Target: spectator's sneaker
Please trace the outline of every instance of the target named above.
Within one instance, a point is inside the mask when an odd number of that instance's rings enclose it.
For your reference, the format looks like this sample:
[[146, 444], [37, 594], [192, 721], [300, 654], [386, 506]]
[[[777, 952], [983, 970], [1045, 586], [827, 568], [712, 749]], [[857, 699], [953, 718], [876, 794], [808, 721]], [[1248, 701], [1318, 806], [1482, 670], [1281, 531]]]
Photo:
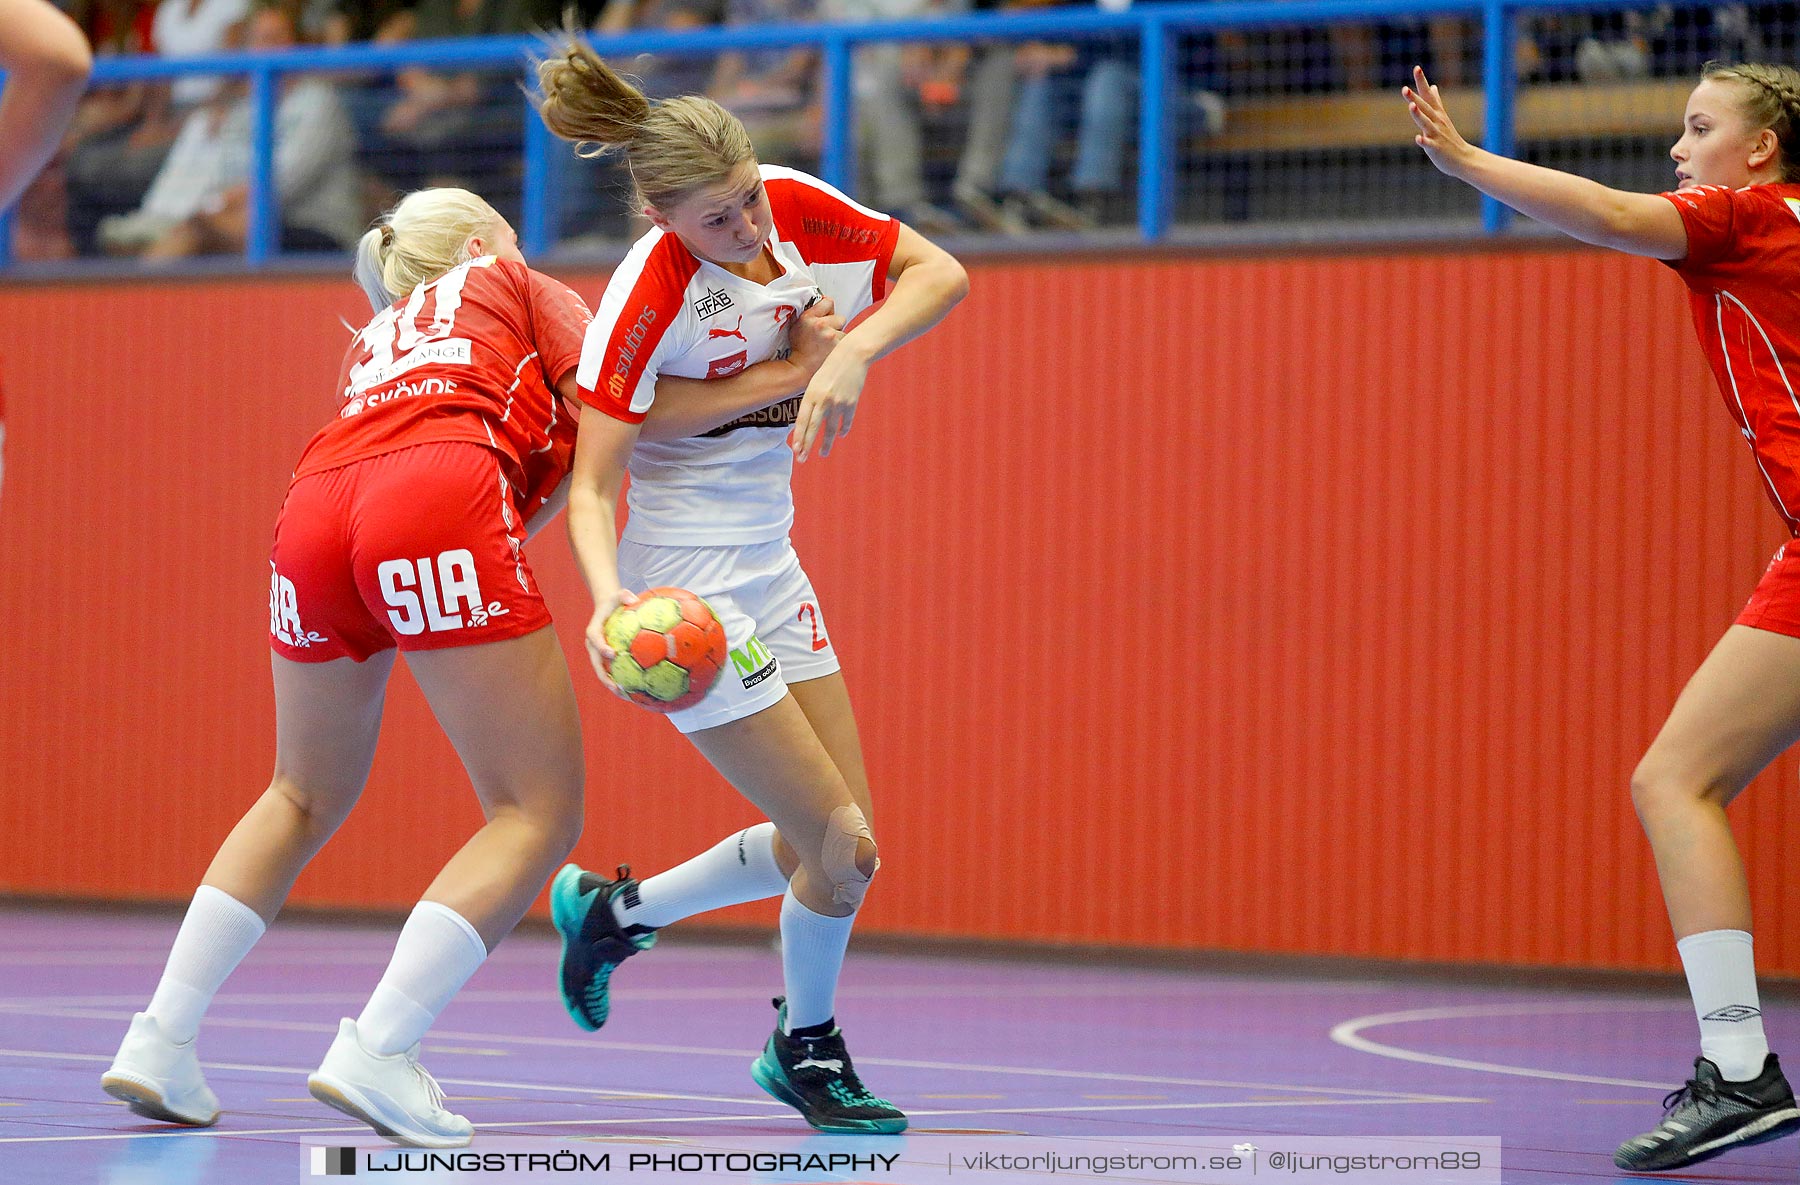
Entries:
[[1024, 234], [1029, 228], [1024, 223], [1009, 216], [998, 198], [977, 186], [964, 184], [954, 187], [952, 196], [957, 209], [969, 224], [983, 231]]
[[338, 1035], [318, 1069], [308, 1079], [308, 1090], [316, 1100], [366, 1123], [383, 1136], [398, 1143], [427, 1148], [455, 1148], [469, 1145], [474, 1127], [465, 1117], [446, 1111], [442, 1089], [418, 1061], [419, 1044], [397, 1055], [373, 1055], [363, 1045], [354, 1019], [343, 1018]]
[[965, 229], [960, 220], [952, 213], [928, 202], [921, 201], [899, 212], [901, 221], [925, 235], [948, 235], [957, 233]]
[[593, 1032], [605, 1024], [609, 1014], [609, 983], [612, 972], [626, 959], [655, 945], [656, 929], [640, 926], [620, 926], [611, 907], [614, 897], [636, 894], [639, 882], [630, 876], [629, 865], [619, 865], [617, 879], [609, 880], [569, 863], [558, 872], [551, 886], [552, 919], [563, 941], [559, 968], [559, 985], [566, 1010], [581, 1028]]
[[97, 228], [98, 239], [105, 249], [116, 254], [134, 254], [145, 250], [173, 228], [175, 223], [165, 218], [139, 211], [109, 216], [101, 220]]
[[777, 1025], [759, 1057], [752, 1064], [752, 1077], [769, 1095], [796, 1108], [811, 1126], [825, 1132], [843, 1134], [894, 1134], [907, 1130], [907, 1117], [890, 1103], [871, 1094], [858, 1078], [839, 1029], [831, 1022], [791, 1035], [785, 1032], [785, 1000], [776, 998]]
[[1031, 192], [1020, 195], [1032, 221], [1036, 224], [1048, 228], [1073, 231], [1092, 230], [1098, 223], [1092, 211], [1081, 206], [1060, 200], [1045, 192]]
[[1614, 1154], [1615, 1165], [1629, 1171], [1652, 1172], [1676, 1169], [1707, 1160], [1733, 1148], [1768, 1142], [1800, 1129], [1800, 1113], [1792, 1089], [1780, 1070], [1777, 1056], [1768, 1054], [1762, 1072], [1753, 1080], [1738, 1082], [1723, 1081], [1715, 1064], [1703, 1057], [1695, 1059], [1695, 1077], [1664, 1099], [1665, 1118], [1654, 1130], [1623, 1143]]
[[217, 1121], [220, 1111], [216, 1097], [205, 1082], [197, 1058], [195, 1040], [180, 1045], [169, 1040], [153, 1017], [141, 1012], [134, 1015], [126, 1035], [110, 1068], [101, 1077], [101, 1088], [110, 1096], [125, 1101], [134, 1113], [154, 1120], [196, 1126], [210, 1126]]

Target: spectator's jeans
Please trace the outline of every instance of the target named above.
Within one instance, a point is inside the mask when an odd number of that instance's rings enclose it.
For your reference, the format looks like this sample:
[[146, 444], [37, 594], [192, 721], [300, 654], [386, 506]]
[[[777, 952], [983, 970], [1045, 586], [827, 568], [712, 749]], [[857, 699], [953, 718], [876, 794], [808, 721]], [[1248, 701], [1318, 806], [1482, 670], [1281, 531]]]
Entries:
[[1121, 190], [1125, 153], [1136, 111], [1139, 83], [1134, 66], [1122, 60], [1103, 59], [1093, 64], [1084, 78], [1067, 72], [1021, 79], [1013, 115], [1011, 137], [1001, 172], [1000, 189], [1009, 193], [1044, 192], [1061, 121], [1057, 114], [1074, 100], [1079, 83], [1080, 118], [1075, 162], [1070, 175], [1070, 188], [1077, 193], [1107, 193]]
[[[875, 206], [905, 216], [924, 199], [922, 131], [914, 97], [903, 81], [903, 48], [898, 42], [858, 46], [853, 55], [853, 81], [858, 172], [870, 180]], [[922, 17], [927, 7], [923, 0], [823, 0], [819, 10], [825, 19], [846, 24]]]
[[978, 48], [976, 64], [971, 71], [965, 87], [968, 122], [965, 144], [956, 175], [955, 188], [958, 194], [990, 192], [997, 189], [1002, 159], [1008, 147], [1015, 86], [1015, 46], [1010, 43], [989, 43]]

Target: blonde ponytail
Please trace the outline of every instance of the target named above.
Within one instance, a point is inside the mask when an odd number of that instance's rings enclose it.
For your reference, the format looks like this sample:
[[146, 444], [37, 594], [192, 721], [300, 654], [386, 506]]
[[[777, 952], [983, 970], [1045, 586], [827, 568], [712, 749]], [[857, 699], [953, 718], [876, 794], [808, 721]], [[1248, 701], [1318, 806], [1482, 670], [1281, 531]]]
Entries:
[[490, 205], [476, 194], [456, 187], [414, 191], [381, 216], [358, 244], [353, 276], [378, 312], [423, 284], [436, 279], [468, 259], [466, 244], [471, 235], [492, 234], [500, 218]]
[[729, 179], [744, 163], [756, 164], [754, 148], [742, 122], [711, 99], [692, 95], [653, 103], [571, 32], [558, 53], [539, 63], [540, 117], [553, 134], [576, 143], [578, 155], [594, 156], [613, 148], [623, 154], [635, 186], [634, 203], [667, 211], [696, 190]]
[[537, 69], [541, 94], [539, 114], [547, 128], [560, 138], [575, 142], [580, 156], [595, 156], [609, 147], [628, 147], [643, 129], [652, 109], [646, 96], [617, 73], [587, 45], [572, 34], [558, 54], [539, 62]]

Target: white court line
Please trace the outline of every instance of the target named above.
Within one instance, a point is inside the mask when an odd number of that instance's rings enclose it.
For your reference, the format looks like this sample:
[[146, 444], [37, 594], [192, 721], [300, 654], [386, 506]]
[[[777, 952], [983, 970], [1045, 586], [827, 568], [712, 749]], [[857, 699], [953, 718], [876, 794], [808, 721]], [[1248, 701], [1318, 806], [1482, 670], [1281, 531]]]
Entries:
[[[1426, 1099], [1398, 1099], [1390, 1100], [1299, 1100], [1282, 1103], [1224, 1102], [1186, 1104], [996, 1108], [949, 1110], [909, 1110], [909, 1118], [975, 1116], [994, 1114], [1049, 1114], [1165, 1110], [1199, 1110], [1277, 1107], [1368, 1106], [1395, 1103], [1423, 1103]], [[229, 1138], [352, 1132], [367, 1133], [365, 1125], [349, 1127], [230, 1130], [179, 1128], [164, 1131], [58, 1136], [0, 1137], [0, 1144], [100, 1141], [151, 1138]], [[767, 1113], [746, 1115], [668, 1116], [603, 1119], [571, 1119], [517, 1122], [483, 1122], [473, 1127], [503, 1134], [514, 1129], [553, 1127], [638, 1126], [652, 1124], [740, 1122], [767, 1120]], [[1466, 1099], [1453, 1101], [1476, 1103], [1486, 1100]]]
[[1582, 1003], [1514, 1005], [1477, 1005], [1414, 1010], [1370, 1015], [1341, 1022], [1330, 1031], [1331, 1040], [1354, 1050], [1388, 1058], [1480, 1072], [1566, 1082], [1638, 1088], [1667, 1092], [1677, 1088], [1672, 1084], [1574, 1074], [1448, 1057], [1415, 1051], [1377, 1042], [1361, 1036], [1363, 1030], [1395, 1024], [1452, 1019], [1511, 1016], [1631, 1011], [1664, 1011], [1686, 1006], [1642, 1001], [1618, 1001]]
[[[1140, 1083], [1440, 1102], [1467, 1102], [1465, 1098], [1404, 1092], [1130, 1074], [1092, 1070], [1078, 1070], [957, 1063], [858, 1055], [859, 1064], [906, 1068], [1099, 1081]], [[428, 1036], [429, 1041], [568, 1049], [715, 1057], [742, 1059], [748, 1054], [744, 1048], [693, 1047], [662, 1044], [598, 1040], [582, 1041], [557, 1038], [434, 1029]], [[212, 1028], [227, 1027], [336, 1035], [338, 1026], [330, 1023], [264, 1021], [238, 1018], [208, 1017], [204, 1024]], [[28, 1015], [83, 1019], [129, 1020], [132, 1013], [45, 1008]]]
[[[1222, 996], [1253, 995], [1260, 998], [1271, 993], [1253, 986], [1228, 992], [1173, 985], [1108, 985], [1101, 983], [949, 986], [934, 984], [840, 985], [837, 996], [874, 999], [921, 997], [991, 999], [1094, 997], [1191, 998], [1201, 1003]], [[763, 1000], [769, 994], [763, 988], [656, 988], [639, 986], [612, 990], [614, 1000]], [[247, 1006], [284, 1006], [337, 1003], [366, 1003], [367, 992], [226, 993], [215, 995], [213, 1003]], [[141, 993], [126, 995], [0, 997], [0, 1012], [28, 1011], [46, 1007], [75, 1007], [138, 1006], [146, 999]], [[467, 989], [456, 994], [456, 1001], [476, 1003], [528, 1003], [559, 999], [554, 989]], [[1345, 992], [1387, 990], [1373, 987], [1365, 989], [1340, 989]]]
[[[440, 1083], [468, 1087], [582, 1095], [595, 1101], [614, 1102], [645, 1101], [646, 1090], [628, 1090], [446, 1077], [436, 1077]], [[301, 1077], [309, 1076], [315, 1067], [291, 1067], [262, 1064], [207, 1061], [201, 1064], [203, 1069], [239, 1071]], [[658, 1099], [726, 1103], [737, 1105], [765, 1105], [780, 1109], [787, 1105], [776, 1100], [672, 1092], [658, 1089], [653, 1092]], [[113, 1059], [106, 1055], [0, 1049], [0, 1056], [57, 1061], [76, 1061], [110, 1063]]]
[[[335, 964], [385, 966], [392, 956], [392, 938], [385, 938], [384, 945], [359, 948], [351, 946], [335, 947], [319, 944], [309, 948], [295, 944], [284, 946], [258, 945], [253, 967], [303, 966], [316, 969], [324, 954]], [[7, 966], [81, 966], [164, 965], [168, 956], [167, 944], [157, 946], [123, 950], [47, 950], [8, 952]], [[658, 962], [694, 962], [749, 961], [768, 957], [768, 952], [722, 948], [716, 955], [697, 948], [665, 951]], [[492, 964], [541, 960], [544, 951], [525, 949], [521, 943], [511, 949], [503, 948], [488, 959]]]

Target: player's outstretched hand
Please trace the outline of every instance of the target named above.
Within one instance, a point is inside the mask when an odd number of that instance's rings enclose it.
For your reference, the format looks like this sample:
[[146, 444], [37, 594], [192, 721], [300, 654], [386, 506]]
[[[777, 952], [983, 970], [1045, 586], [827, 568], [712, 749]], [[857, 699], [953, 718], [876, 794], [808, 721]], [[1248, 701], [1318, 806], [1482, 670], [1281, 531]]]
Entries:
[[804, 462], [816, 441], [821, 456], [828, 456], [835, 440], [850, 433], [857, 404], [868, 374], [869, 364], [851, 347], [835, 348], [827, 357], [807, 386], [794, 428], [788, 439], [798, 461]]
[[1438, 87], [1430, 84], [1421, 66], [1413, 68], [1413, 86], [1402, 88], [1402, 95], [1407, 100], [1409, 113], [1418, 130], [1414, 140], [1439, 170], [1450, 176], [1461, 178], [1461, 171], [1476, 151], [1458, 131], [1445, 106]]
[[614, 610], [620, 607], [636, 604], [640, 598], [631, 591], [622, 588], [597, 600], [594, 613], [585, 631], [585, 643], [590, 661], [603, 687], [613, 694], [623, 699], [630, 699], [611, 678], [608, 668], [617, 654], [606, 641], [604, 623]]
[[821, 297], [800, 314], [790, 332], [790, 347], [789, 362], [803, 373], [808, 381], [815, 375], [839, 340], [843, 338], [844, 319], [835, 314], [833, 301], [828, 297]]

